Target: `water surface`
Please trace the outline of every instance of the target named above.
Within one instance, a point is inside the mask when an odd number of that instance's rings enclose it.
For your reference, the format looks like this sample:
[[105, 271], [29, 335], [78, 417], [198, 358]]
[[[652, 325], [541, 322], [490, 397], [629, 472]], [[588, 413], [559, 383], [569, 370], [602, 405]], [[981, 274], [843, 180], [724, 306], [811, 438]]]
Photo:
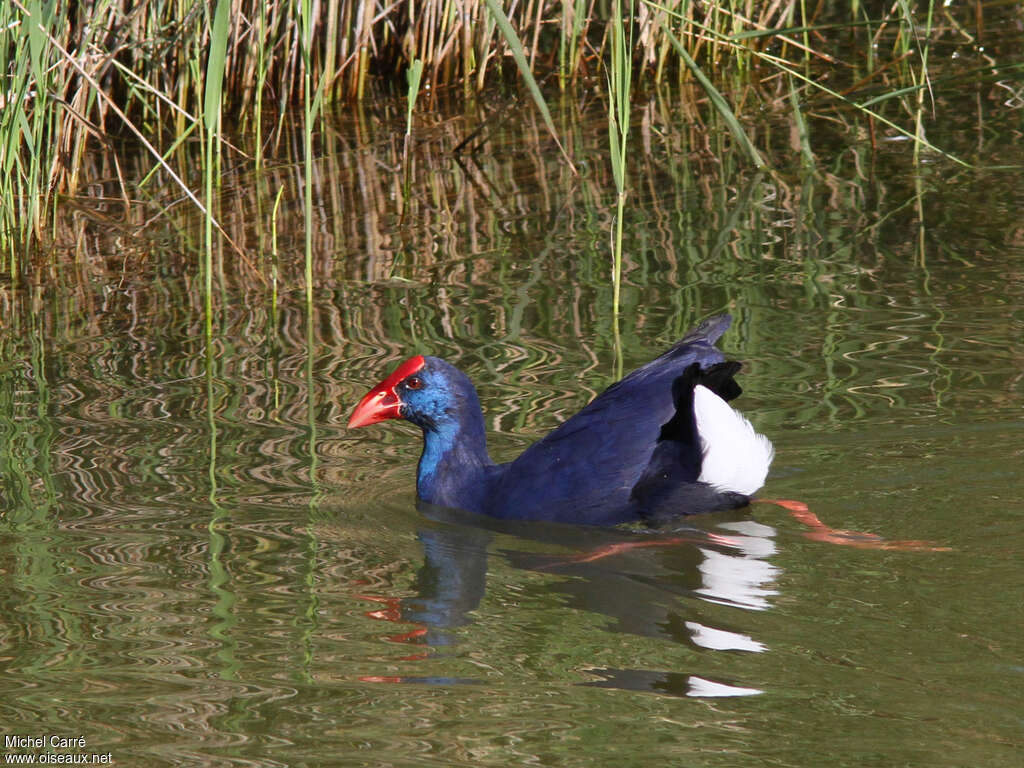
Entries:
[[[378, 105], [373, 121], [335, 126], [318, 144], [314, 304], [303, 303], [301, 199], [292, 167], [282, 159], [261, 176], [243, 168], [225, 178], [221, 213], [249, 260], [219, 253], [212, 351], [206, 349], [195, 241], [83, 212], [74, 264], [0, 288], [0, 463], [4, 497], [0, 527], [0, 732], [86, 738], [84, 753], [111, 753], [115, 765], [393, 765], [1010, 766], [1022, 759], [1021, 461], [1024, 450], [1024, 236], [1019, 173], [964, 168], [934, 156], [915, 166], [905, 143], [822, 142], [815, 167], [784, 151], [774, 176], [709, 159], [672, 105], [655, 99], [638, 111], [623, 306], [615, 339], [607, 249], [613, 202], [600, 115], [574, 108], [563, 118], [583, 175], [572, 176], [525, 109], [513, 107], [471, 157], [450, 154], [474, 121], [462, 114], [422, 124], [409, 196], [397, 161], [400, 106]], [[656, 532], [501, 524], [416, 505], [412, 485], [419, 435], [400, 423], [347, 432], [343, 425], [357, 398], [408, 354], [435, 353], [463, 367], [480, 387], [495, 458], [507, 459], [574, 412], [624, 370], [650, 359], [708, 313], [734, 313], [723, 349], [744, 363], [742, 408], [778, 448], [764, 498], [802, 501], [821, 525], [767, 502]], [[981, 164], [1024, 162], [1009, 114], [986, 102], [929, 138]], [[278, 186], [287, 188], [275, 257], [266, 221]], [[783, 137], [793, 128], [776, 115], [759, 130]], [[704, 141], [723, 140], [713, 124]]]

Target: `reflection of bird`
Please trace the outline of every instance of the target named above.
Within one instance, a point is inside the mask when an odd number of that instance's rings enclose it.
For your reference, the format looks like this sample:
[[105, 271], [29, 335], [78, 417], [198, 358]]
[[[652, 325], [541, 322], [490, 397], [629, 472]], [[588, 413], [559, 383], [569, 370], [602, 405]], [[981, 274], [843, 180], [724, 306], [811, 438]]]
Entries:
[[360, 401], [348, 422], [351, 428], [400, 417], [421, 427], [425, 439], [417, 477], [417, 494], [426, 502], [500, 517], [591, 524], [613, 524], [630, 520], [649, 520], [743, 506], [763, 483], [773, 454], [771, 443], [753, 430], [748, 421], [726, 403], [742, 392], [733, 378], [740, 364], [728, 362], [714, 344], [732, 320], [724, 314], [705, 321], [664, 354], [608, 388], [583, 409], [509, 463], [493, 464], [486, 450], [484, 421], [476, 391], [466, 375], [441, 359], [418, 355], [407, 360]]

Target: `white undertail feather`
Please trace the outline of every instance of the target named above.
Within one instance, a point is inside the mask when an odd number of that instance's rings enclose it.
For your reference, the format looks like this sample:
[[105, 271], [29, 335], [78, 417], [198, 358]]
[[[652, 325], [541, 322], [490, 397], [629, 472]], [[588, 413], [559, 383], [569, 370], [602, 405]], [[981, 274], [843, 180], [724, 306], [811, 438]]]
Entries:
[[765, 436], [758, 434], [748, 420], [720, 397], [705, 387], [698, 384], [694, 391], [694, 408], [697, 430], [700, 435], [703, 455], [702, 469], [699, 481], [707, 483], [722, 491], [731, 491], [750, 496], [763, 486], [774, 452], [772, 444]]

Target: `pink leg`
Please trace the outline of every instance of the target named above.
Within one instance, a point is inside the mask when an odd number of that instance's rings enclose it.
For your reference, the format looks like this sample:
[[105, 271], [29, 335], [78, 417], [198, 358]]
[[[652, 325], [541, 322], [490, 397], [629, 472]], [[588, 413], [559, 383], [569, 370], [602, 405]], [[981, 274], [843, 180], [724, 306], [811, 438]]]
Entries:
[[822, 522], [809, 508], [804, 502], [791, 500], [753, 499], [753, 503], [770, 503], [788, 510], [793, 518], [812, 529], [802, 535], [811, 540], [852, 547], [870, 549], [914, 551], [951, 551], [949, 547], [934, 546], [932, 542], [917, 540], [887, 541], [875, 534], [863, 532], [831, 528]]

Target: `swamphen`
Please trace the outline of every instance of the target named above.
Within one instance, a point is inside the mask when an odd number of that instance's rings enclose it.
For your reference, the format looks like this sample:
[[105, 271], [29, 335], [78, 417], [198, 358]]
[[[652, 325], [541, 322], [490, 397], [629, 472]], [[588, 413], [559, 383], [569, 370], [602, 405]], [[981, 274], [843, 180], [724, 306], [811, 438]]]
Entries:
[[409, 359], [363, 397], [352, 414], [348, 427], [360, 427], [400, 417], [422, 428], [425, 445], [418, 465], [417, 494], [424, 502], [503, 518], [603, 525], [640, 520], [655, 522], [677, 516], [745, 506], [764, 482], [773, 454], [772, 444], [726, 403], [742, 392], [733, 378], [741, 364], [727, 361], [714, 344], [730, 325], [731, 316], [721, 315], [707, 319], [664, 354], [607, 388], [583, 409], [509, 463], [495, 464], [487, 454], [483, 414], [475, 388], [464, 373], [439, 358], [418, 355]]

